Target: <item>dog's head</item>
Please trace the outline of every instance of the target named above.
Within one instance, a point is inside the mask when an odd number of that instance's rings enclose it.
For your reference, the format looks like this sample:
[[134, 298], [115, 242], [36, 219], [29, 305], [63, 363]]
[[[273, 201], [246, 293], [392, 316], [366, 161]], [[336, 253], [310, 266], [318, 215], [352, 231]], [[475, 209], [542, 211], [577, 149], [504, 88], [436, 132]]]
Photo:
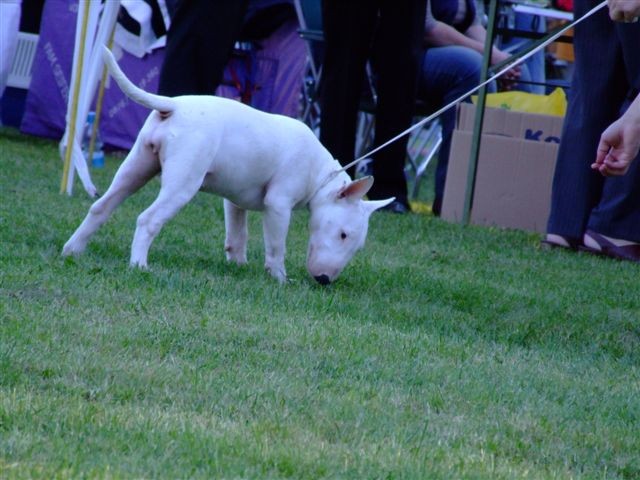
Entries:
[[387, 205], [392, 202], [394, 198], [376, 201], [363, 201], [363, 197], [373, 185], [373, 177], [366, 177], [347, 184], [336, 192], [332, 192], [326, 200], [315, 206], [310, 215], [310, 237], [307, 258], [307, 268], [311, 276], [321, 284], [325, 285], [335, 280], [356, 252], [363, 247], [367, 236], [369, 218], [372, 212]]

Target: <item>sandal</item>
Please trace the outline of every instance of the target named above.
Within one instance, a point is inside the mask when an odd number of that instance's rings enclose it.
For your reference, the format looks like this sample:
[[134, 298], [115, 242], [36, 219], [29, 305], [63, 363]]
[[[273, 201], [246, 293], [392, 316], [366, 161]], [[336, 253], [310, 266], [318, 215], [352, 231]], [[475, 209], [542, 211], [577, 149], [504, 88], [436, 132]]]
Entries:
[[555, 234], [546, 234], [546, 236], [541, 240], [541, 244], [547, 247], [564, 249], [576, 251], [582, 246], [582, 241], [578, 238], [563, 236]]
[[616, 245], [615, 241], [618, 240], [600, 234], [591, 230], [586, 230], [583, 244], [579, 247], [581, 251], [616, 259], [640, 263], [640, 244], [621, 240], [626, 244], [622, 245]]

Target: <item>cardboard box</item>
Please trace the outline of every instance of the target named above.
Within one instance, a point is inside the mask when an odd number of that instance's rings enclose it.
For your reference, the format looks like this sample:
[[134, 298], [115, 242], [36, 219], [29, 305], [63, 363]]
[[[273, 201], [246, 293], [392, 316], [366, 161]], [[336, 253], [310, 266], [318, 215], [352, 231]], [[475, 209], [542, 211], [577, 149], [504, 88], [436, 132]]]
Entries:
[[[545, 231], [550, 205], [551, 188], [563, 118], [558, 117], [487, 108], [485, 112], [470, 221], [478, 225], [490, 225], [539, 232]], [[461, 220], [464, 200], [475, 113], [475, 106], [468, 104], [460, 104], [458, 112], [458, 125], [453, 136], [441, 215], [443, 219], [457, 222]]]

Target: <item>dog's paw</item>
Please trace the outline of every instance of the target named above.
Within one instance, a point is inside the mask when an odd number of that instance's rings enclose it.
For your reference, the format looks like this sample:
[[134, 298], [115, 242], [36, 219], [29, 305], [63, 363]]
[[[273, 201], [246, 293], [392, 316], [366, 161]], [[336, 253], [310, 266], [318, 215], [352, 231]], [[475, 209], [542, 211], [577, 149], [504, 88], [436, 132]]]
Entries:
[[148, 270], [149, 268], [146, 259], [131, 259], [130, 262], [130, 267], [133, 268], [141, 270]]
[[244, 266], [248, 264], [248, 262], [246, 256], [244, 257], [233, 257], [227, 256], [227, 260], [230, 262], [234, 263], [239, 266]]
[[287, 282], [287, 277], [285, 269], [282, 267], [277, 267], [273, 266], [265, 265], [265, 268], [267, 272], [281, 284], [283, 284]]
[[86, 245], [80, 245], [74, 242], [68, 241], [63, 247], [61, 254], [64, 257], [74, 256], [78, 256], [84, 252]]
[[245, 265], [248, 263], [247, 259], [246, 252], [241, 252], [234, 249], [230, 246], [225, 246], [225, 252], [227, 261], [232, 262], [240, 266]]

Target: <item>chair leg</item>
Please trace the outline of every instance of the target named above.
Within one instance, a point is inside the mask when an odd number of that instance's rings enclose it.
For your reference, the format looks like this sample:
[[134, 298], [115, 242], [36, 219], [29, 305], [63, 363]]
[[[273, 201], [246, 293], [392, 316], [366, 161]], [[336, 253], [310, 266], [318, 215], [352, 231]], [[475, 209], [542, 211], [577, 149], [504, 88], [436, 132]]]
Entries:
[[413, 158], [408, 152], [408, 162], [414, 176], [411, 197], [413, 199], [417, 199], [419, 192], [422, 178], [430, 163], [436, 155], [442, 142], [441, 128], [438, 122], [434, 121], [416, 134], [413, 147], [414, 153]]
[[374, 115], [361, 111], [358, 116], [358, 124], [356, 136], [356, 158], [360, 157], [366, 154], [370, 150], [373, 143], [373, 138], [375, 123], [375, 119]]

